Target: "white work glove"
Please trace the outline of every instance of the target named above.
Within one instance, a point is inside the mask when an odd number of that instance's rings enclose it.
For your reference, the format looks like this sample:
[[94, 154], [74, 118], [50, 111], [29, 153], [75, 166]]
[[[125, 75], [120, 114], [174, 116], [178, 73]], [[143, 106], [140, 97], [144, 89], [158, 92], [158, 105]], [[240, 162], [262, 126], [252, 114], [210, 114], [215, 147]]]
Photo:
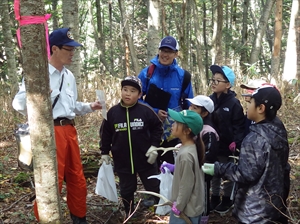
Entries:
[[157, 151], [151, 151], [153, 150], [157, 148], [158, 147], [152, 146], [148, 149], [148, 150], [146, 154], [145, 154], [148, 158], [147, 162], [150, 164], [154, 164], [156, 161], [156, 159], [158, 155]]
[[111, 163], [111, 157], [108, 155], [101, 155], [100, 163], [103, 164], [103, 162], [106, 162], [107, 165]]
[[204, 173], [212, 176], [214, 175], [214, 166], [216, 165], [208, 163], [204, 163], [204, 165], [202, 165], [202, 169]]

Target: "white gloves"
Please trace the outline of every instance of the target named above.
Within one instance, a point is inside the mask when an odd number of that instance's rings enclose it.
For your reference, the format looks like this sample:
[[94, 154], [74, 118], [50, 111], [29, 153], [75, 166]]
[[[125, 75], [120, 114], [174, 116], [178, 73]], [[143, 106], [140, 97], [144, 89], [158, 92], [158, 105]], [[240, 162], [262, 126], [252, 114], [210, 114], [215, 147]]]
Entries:
[[206, 163], [204, 163], [204, 165], [202, 167], [203, 172], [206, 174], [213, 176], [214, 174], [214, 164]]
[[100, 163], [103, 164], [103, 162], [106, 162], [107, 165], [111, 163], [111, 157], [108, 155], [101, 155]]
[[154, 150], [158, 147], [152, 146], [148, 149], [148, 150], [146, 154], [145, 154], [148, 158], [147, 162], [150, 164], [154, 164], [156, 161], [156, 159], [158, 155], [157, 151]]

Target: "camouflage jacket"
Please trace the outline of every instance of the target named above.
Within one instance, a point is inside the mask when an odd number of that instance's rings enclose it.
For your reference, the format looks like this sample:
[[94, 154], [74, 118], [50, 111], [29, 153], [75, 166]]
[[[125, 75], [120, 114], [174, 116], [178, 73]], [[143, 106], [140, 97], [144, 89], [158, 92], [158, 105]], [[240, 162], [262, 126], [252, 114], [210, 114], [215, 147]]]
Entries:
[[282, 122], [277, 118], [271, 121], [263, 121], [250, 126], [250, 133], [243, 139], [238, 166], [232, 163], [224, 164], [215, 162], [215, 175], [220, 176], [226, 179], [236, 182], [238, 186], [235, 198], [235, 204], [233, 214], [241, 223], [267, 223], [272, 220], [277, 220], [281, 215], [277, 208], [285, 213], [286, 208], [284, 204], [289, 192], [290, 178], [289, 180], [290, 167], [288, 163], [289, 148], [287, 140], [287, 132]]

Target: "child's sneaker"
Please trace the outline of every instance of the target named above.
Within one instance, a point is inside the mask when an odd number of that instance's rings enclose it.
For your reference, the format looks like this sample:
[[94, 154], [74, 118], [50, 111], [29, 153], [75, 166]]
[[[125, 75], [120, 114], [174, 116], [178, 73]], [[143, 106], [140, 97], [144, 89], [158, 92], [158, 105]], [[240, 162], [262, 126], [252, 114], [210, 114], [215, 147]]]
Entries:
[[215, 208], [215, 212], [222, 214], [224, 214], [228, 212], [233, 206], [233, 201], [228, 197], [223, 196], [222, 198], [222, 202]]

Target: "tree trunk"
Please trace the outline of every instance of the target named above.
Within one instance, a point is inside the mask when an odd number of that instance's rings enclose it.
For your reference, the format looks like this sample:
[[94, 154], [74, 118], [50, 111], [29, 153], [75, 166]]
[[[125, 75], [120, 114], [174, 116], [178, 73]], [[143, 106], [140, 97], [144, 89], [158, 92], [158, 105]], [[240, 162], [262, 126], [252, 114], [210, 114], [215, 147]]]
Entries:
[[222, 44], [222, 40], [223, 20], [223, 0], [217, 0], [217, 30], [215, 42], [216, 55], [215, 60], [215, 64], [219, 64], [220, 65], [224, 63], [223, 56]]
[[149, 0], [148, 3], [148, 25], [147, 44], [147, 62], [149, 62], [158, 52], [158, 45], [160, 41], [160, 35], [159, 35], [161, 30], [160, 13], [160, 9], [161, 5], [160, 4], [160, 0]]
[[[133, 69], [135, 74], [133, 75], [138, 75], [140, 71], [140, 68], [137, 59], [137, 57], [133, 42], [131, 34], [130, 35], [129, 21], [126, 14], [126, 9], [124, 5], [124, 1], [122, 0], [118, 0], [121, 14], [122, 29], [122, 33], [124, 34], [126, 41], [128, 45], [132, 61]], [[128, 69], [127, 67], [126, 70]]]
[[[53, 28], [54, 30], [60, 28], [58, 24], [58, 18], [57, 14], [53, 15], [53, 13], [51, 18], [53, 22]], [[52, 0], [52, 10], [53, 12], [57, 12], [57, 10], [58, 0]]]
[[[101, 16], [101, 7], [100, 0], [96, 0], [96, 20], [97, 24], [94, 23], [94, 20], [93, 9], [91, 2], [87, 3], [89, 4], [89, 11], [91, 20], [91, 24], [93, 28], [93, 33], [94, 37], [101, 63], [103, 64], [103, 69], [100, 70], [103, 71], [104, 74], [107, 69], [109, 71], [111, 75], [116, 76], [117, 76], [113, 69], [113, 61], [111, 61], [110, 66], [105, 57], [105, 49], [106, 51], [105, 43], [105, 39], [103, 31], [103, 27]], [[113, 51], [113, 47], [111, 47], [110, 51]], [[112, 40], [110, 37], [110, 42], [112, 42]]]
[[[80, 42], [79, 27], [78, 5], [78, 0], [63, 0], [62, 2], [63, 16], [63, 26], [67, 28], [68, 27], [72, 28], [71, 29], [72, 34], [75, 40], [79, 40], [77, 41]], [[80, 51], [76, 51], [73, 57], [71, 65], [67, 66], [65, 67], [67, 67], [71, 70], [75, 77], [78, 91], [78, 101], [82, 101], [82, 88], [81, 83], [82, 85], [81, 74]]]
[[[33, 160], [36, 197], [39, 213], [39, 218], [41, 223], [54, 223], [62, 222], [62, 215], [59, 200], [59, 194], [57, 170], [56, 151], [52, 111], [50, 95], [48, 64], [46, 49], [45, 28], [43, 23], [36, 25], [27, 25], [21, 27], [21, 35], [23, 62], [23, 66], [27, 95], [27, 106], [30, 129], [31, 145], [33, 152]], [[20, 0], [21, 6], [20, 8], [21, 16], [32, 15], [45, 15], [44, 4], [44, 0]]]
[[272, 56], [271, 67], [271, 75], [279, 84], [279, 77], [278, 77], [280, 66], [280, 52], [281, 48], [282, 28], [282, 0], [277, 0], [276, 3], [276, 10], [275, 29], [275, 36], [273, 52]]
[[250, 62], [248, 63], [252, 64], [256, 63], [258, 61], [261, 48], [262, 41], [265, 34], [266, 27], [268, 23], [268, 20], [270, 16], [272, 9], [273, 6], [276, 0], [269, 0], [268, 2], [267, 0], [261, 15], [259, 23], [257, 27], [255, 36], [253, 41], [251, 53], [250, 58]]
[[195, 51], [196, 57], [196, 64], [198, 67], [196, 75], [197, 73], [199, 74], [194, 77], [194, 85], [195, 93], [200, 93], [204, 94], [206, 92], [207, 88], [207, 80], [205, 76], [205, 72], [203, 70], [202, 56], [200, 52], [202, 52], [201, 46], [203, 46], [203, 44], [201, 41], [201, 34], [200, 22], [201, 20], [198, 13], [197, 9], [196, 0], [192, 0], [194, 12], [193, 14], [194, 20], [194, 29], [195, 31], [196, 43], [193, 45], [196, 46], [196, 53]]
[[300, 80], [300, 53], [299, 36], [298, 29], [300, 29], [299, 19], [300, 17], [300, 9], [299, 11], [300, 4], [300, 0], [294, 0], [292, 4], [291, 14], [289, 28], [287, 44], [287, 48], [285, 54], [285, 60], [284, 65], [283, 76], [282, 77], [283, 81], [292, 82], [294, 78]]
[[7, 74], [10, 87], [10, 95], [13, 96], [17, 93], [18, 89], [17, 73], [15, 56], [13, 40], [14, 39], [11, 32], [11, 23], [9, 15], [9, 5], [7, 0], [1, 0], [3, 1], [0, 5], [1, 23], [3, 35], [3, 40], [5, 44], [4, 47], [5, 52], [7, 60]]
[[248, 18], [249, 4], [249, 0], [244, 0], [243, 5], [243, 12], [242, 29], [242, 34], [241, 41], [242, 39], [241, 48], [241, 58], [240, 62], [241, 70], [243, 73], [246, 72], [247, 68], [247, 66], [245, 66], [245, 62], [248, 62], [247, 49], [248, 33]]

